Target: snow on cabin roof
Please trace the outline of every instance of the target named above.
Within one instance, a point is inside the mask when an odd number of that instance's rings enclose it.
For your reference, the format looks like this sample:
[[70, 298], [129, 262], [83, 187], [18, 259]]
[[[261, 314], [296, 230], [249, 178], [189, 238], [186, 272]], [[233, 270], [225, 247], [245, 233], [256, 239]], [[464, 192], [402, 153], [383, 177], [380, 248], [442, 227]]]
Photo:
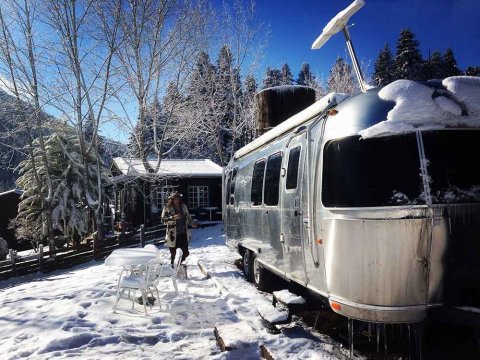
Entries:
[[378, 94], [381, 99], [395, 102], [395, 106], [388, 114], [386, 120], [361, 131], [358, 134], [363, 138], [379, 137], [412, 132], [419, 130], [430, 130], [457, 127], [480, 128], [480, 77], [458, 76], [444, 79], [441, 83], [444, 89], [436, 89], [433, 83], [424, 84], [409, 80], [398, 80], [382, 88]]
[[[212, 161], [208, 159], [162, 159], [157, 175], [165, 176], [214, 177], [218, 177], [222, 176], [223, 168]], [[133, 176], [144, 176], [148, 174], [144, 167], [141, 159], [135, 158], [126, 158], [118, 157], [113, 159], [113, 162], [122, 174]], [[154, 169], [156, 165], [156, 160], [148, 160], [149, 163]]]
[[20, 195], [24, 194], [23, 193], [23, 191], [19, 189], [13, 189], [11, 190], [10, 190], [0, 193], [0, 197], [6, 195], [13, 193]]

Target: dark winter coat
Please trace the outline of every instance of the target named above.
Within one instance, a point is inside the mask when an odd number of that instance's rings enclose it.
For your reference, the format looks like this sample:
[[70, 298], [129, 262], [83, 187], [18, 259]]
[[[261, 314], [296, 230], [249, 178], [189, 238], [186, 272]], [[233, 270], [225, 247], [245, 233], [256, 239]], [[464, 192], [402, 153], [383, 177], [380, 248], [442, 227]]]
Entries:
[[[174, 218], [175, 214], [174, 205], [168, 205], [164, 207], [161, 216], [161, 220], [164, 225], [167, 225], [166, 235], [165, 240], [166, 246], [171, 247], [176, 247], [176, 221]], [[190, 241], [191, 237], [191, 233], [189, 227], [193, 225], [193, 220], [189, 213], [188, 209], [186, 205], [182, 204], [181, 206], [185, 219], [186, 232], [188, 241]]]

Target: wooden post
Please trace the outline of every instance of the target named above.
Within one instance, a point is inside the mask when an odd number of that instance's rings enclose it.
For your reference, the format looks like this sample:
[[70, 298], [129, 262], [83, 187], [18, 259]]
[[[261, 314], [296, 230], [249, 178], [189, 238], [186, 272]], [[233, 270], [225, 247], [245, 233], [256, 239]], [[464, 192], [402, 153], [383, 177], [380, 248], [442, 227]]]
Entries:
[[97, 231], [93, 233], [93, 254], [94, 260], [99, 260], [101, 257], [100, 247], [99, 242], [98, 233]]
[[140, 244], [142, 248], [145, 246], [145, 225], [143, 224], [141, 225], [140, 226]]
[[39, 270], [42, 274], [44, 271], [44, 267], [43, 250], [43, 244], [40, 244], [39, 247], [38, 257], [39, 263]]
[[13, 249], [9, 249], [10, 260], [11, 262], [12, 267], [12, 271], [16, 274], [15, 257], [15, 251]]

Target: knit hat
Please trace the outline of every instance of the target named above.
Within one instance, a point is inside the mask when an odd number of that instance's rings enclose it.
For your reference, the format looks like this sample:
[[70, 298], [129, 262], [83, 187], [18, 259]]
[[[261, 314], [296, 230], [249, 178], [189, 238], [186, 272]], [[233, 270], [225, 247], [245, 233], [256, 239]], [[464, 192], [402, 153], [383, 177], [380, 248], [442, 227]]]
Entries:
[[169, 197], [169, 198], [173, 199], [177, 198], [181, 199], [182, 198], [182, 194], [181, 194], [177, 191], [173, 192], [172, 192]]

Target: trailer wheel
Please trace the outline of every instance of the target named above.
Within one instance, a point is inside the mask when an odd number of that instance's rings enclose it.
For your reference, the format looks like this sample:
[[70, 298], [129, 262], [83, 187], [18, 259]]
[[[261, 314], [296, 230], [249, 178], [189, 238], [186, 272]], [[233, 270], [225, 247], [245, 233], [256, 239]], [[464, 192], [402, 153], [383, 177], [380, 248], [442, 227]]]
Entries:
[[243, 270], [245, 277], [248, 282], [252, 282], [253, 277], [252, 272], [253, 268], [252, 263], [252, 254], [250, 250], [245, 249], [244, 253], [243, 254]]
[[256, 257], [253, 261], [253, 281], [258, 290], [269, 292], [271, 288], [271, 277], [269, 273], [265, 268], [261, 267], [259, 262], [257, 258]]

